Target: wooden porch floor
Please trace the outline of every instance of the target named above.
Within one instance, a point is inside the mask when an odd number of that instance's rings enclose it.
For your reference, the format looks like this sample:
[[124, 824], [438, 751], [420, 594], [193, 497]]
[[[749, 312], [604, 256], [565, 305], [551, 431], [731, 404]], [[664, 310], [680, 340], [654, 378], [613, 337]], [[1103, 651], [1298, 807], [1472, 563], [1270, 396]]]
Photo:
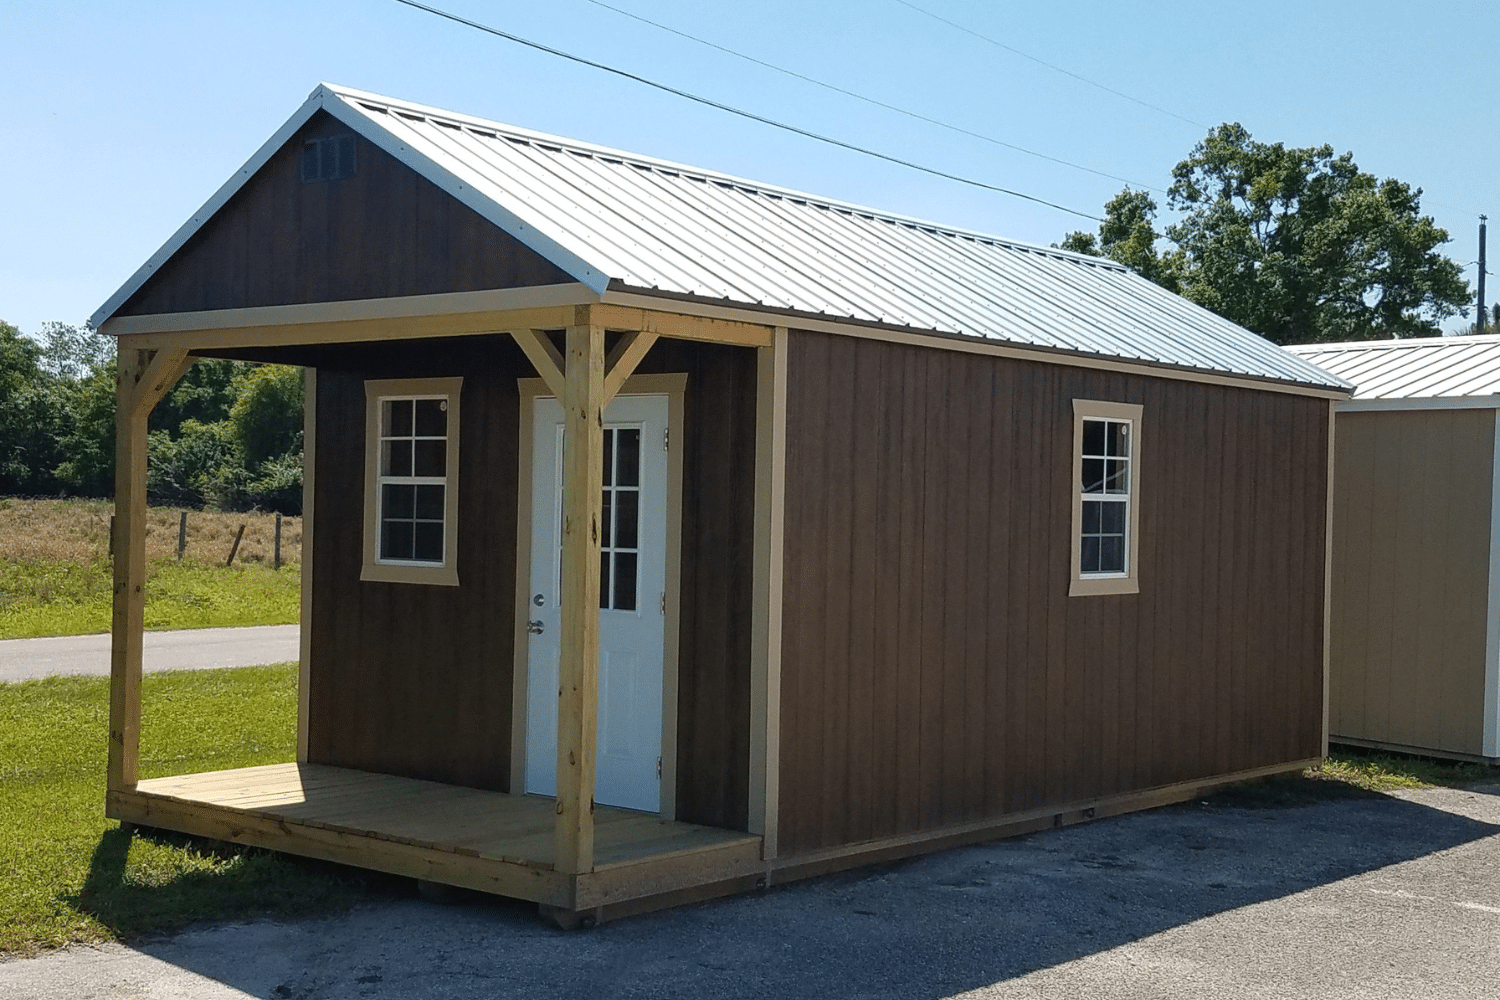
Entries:
[[577, 911], [750, 875], [762, 869], [760, 836], [663, 819], [659, 816], [602, 806], [595, 809], [595, 871], [573, 877], [553, 871], [554, 802], [549, 798], [499, 793], [328, 766], [292, 763], [143, 780], [134, 791], [110, 793], [109, 815], [119, 819], [500, 893]]

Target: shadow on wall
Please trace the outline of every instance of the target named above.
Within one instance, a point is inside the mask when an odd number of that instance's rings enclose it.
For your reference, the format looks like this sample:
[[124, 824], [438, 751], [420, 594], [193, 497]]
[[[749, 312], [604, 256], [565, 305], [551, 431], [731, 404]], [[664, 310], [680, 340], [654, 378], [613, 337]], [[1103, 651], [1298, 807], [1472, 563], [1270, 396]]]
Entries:
[[1271, 808], [1257, 791], [1167, 808], [773, 888], [766, 892], [629, 919], [588, 932], [566, 934], [543, 927], [527, 908], [503, 900], [440, 908], [417, 902], [361, 909], [310, 925], [257, 925], [222, 929], [146, 944], [142, 952], [268, 1000], [296, 996], [523, 996], [529, 998], [622, 995], [662, 997], [869, 997], [938, 998], [984, 987], [1095, 954], [1224, 912], [1284, 897], [1500, 833], [1500, 827], [1384, 795], [1346, 791], [1331, 799], [1324, 788], [1316, 805]]

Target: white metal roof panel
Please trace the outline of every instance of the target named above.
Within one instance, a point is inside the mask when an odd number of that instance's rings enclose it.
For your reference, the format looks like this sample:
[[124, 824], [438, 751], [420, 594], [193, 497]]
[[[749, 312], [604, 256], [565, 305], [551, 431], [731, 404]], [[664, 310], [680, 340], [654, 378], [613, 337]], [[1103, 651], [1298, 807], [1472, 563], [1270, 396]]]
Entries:
[[[979, 338], [1192, 369], [1342, 389], [1341, 381], [1293, 354], [1109, 261], [987, 236], [695, 168], [325, 84], [279, 133], [282, 141], [321, 107], [601, 294], [607, 289], [673, 295], [812, 317]], [[94, 317], [100, 323], [162, 262], [155, 258]], [[158, 256], [164, 260], [216, 207], [212, 201]], [[236, 189], [253, 172], [254, 160], [225, 189]]]
[[1354, 400], [1457, 399], [1500, 396], [1500, 335], [1485, 335], [1292, 346], [1288, 350], [1355, 385]]

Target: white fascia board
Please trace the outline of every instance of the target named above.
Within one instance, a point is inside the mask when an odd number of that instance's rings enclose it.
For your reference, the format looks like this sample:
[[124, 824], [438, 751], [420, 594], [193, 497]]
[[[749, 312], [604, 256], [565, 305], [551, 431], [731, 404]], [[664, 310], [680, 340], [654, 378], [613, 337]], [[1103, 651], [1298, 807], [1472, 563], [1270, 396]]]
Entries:
[[1337, 407], [1338, 412], [1474, 409], [1500, 409], [1500, 395], [1458, 397], [1425, 397], [1415, 398], [1405, 397], [1381, 399], [1357, 398], [1341, 401]]
[[179, 228], [88, 320], [89, 327], [96, 330], [132, 295], [248, 181], [323, 105], [327, 90], [320, 84], [294, 114], [257, 151], [238, 171], [215, 192], [192, 217]]
[[1484, 685], [1482, 703], [1482, 754], [1487, 757], [1500, 756], [1500, 410], [1497, 410], [1494, 431], [1492, 481], [1489, 501], [1491, 512], [1488, 588], [1486, 614], [1487, 623], [1485, 652]]
[[381, 149], [436, 185], [442, 190], [545, 258], [598, 295], [602, 295], [609, 285], [610, 277], [605, 268], [584, 259], [504, 207], [425, 155], [402, 142], [379, 124], [375, 117], [350, 105], [359, 98], [354, 94], [329, 88], [324, 109]]

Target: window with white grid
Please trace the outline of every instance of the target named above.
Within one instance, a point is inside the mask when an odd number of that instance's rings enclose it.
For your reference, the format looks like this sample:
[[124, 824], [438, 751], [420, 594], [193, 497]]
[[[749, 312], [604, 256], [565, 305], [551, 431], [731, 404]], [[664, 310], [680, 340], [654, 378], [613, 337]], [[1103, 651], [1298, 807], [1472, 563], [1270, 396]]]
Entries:
[[458, 414], [460, 379], [367, 380], [367, 481], [364, 580], [456, 585]]
[[1138, 512], [1136, 483], [1138, 470], [1140, 405], [1075, 400], [1073, 531], [1071, 595], [1137, 592]]

